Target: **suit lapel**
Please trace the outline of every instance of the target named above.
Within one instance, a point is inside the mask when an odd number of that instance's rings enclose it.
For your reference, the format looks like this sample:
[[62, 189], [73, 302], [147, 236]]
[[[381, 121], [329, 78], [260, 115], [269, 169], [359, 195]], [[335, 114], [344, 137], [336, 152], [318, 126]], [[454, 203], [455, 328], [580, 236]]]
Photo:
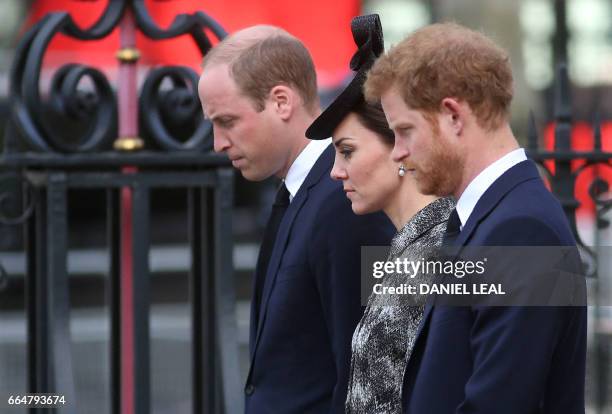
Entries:
[[257, 329], [255, 343], [252, 358], [254, 358], [255, 354], [261, 335], [267, 314], [269, 301], [276, 279], [279, 267], [295, 220], [303, 206], [307, 201], [310, 188], [316, 184], [323, 178], [325, 174], [329, 174], [330, 169], [333, 162], [334, 150], [331, 145], [323, 151], [323, 152], [311, 169], [304, 182], [291, 202], [281, 222], [270, 260], [265, 279], [259, 316], [257, 323]]
[[292, 226], [301, 208], [307, 199], [307, 192], [299, 191], [296, 196], [292, 201], [284, 216], [279, 229], [270, 260], [269, 265], [264, 283], [261, 308], [259, 313], [258, 328], [258, 336], [261, 331], [273, 285], [276, 279], [277, 273], [288, 239]]
[[[461, 248], [469, 243], [470, 236], [472, 235], [478, 226], [499, 203], [508, 192], [521, 183], [530, 179], [539, 178], [539, 174], [535, 165], [531, 160], [526, 160], [515, 165], [498, 178], [485, 192], [479, 200], [465, 225], [456, 240], [454, 246], [456, 250], [452, 252], [457, 255], [461, 252]], [[417, 342], [423, 340], [421, 337], [422, 333], [429, 322], [435, 302], [435, 296], [429, 296], [424, 309], [424, 313], [417, 330], [414, 347], [416, 349]], [[407, 369], [410, 363], [414, 358], [414, 351], [409, 357]]]
[[[434, 302], [434, 297], [430, 295], [425, 305], [423, 315], [419, 324], [416, 335], [414, 344], [413, 345], [413, 350], [415, 349], [423, 330], [427, 325], [433, 308]], [[409, 358], [408, 362], [413, 359], [414, 352], [412, 352]]]
[[472, 213], [469, 217], [464, 227], [457, 238], [455, 246], [464, 246], [468, 244], [471, 236], [479, 225], [512, 189], [521, 183], [530, 179], [539, 178], [539, 174], [535, 165], [531, 160], [526, 160], [515, 165], [503, 174], [486, 190], [477, 203]]

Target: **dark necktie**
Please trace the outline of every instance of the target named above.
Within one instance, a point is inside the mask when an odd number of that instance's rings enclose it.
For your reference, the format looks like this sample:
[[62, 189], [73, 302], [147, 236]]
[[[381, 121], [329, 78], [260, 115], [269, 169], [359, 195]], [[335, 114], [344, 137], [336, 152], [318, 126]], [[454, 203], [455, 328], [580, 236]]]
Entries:
[[461, 222], [458, 213], [455, 207], [451, 213], [447, 222], [447, 227], [443, 239], [443, 246], [452, 246], [455, 242], [460, 233]]
[[265, 229], [262, 244], [260, 248], [256, 269], [255, 293], [254, 297], [255, 303], [255, 308], [258, 315], [266, 275], [271, 255], [282, 219], [286, 210], [289, 205], [289, 193], [283, 181], [277, 191], [275, 200], [272, 209], [271, 214]]

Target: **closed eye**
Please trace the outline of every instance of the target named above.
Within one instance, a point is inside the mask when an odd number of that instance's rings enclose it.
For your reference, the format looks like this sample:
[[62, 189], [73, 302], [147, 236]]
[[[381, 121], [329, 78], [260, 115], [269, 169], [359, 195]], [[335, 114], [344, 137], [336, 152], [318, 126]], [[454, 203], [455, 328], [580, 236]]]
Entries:
[[234, 117], [221, 117], [213, 119], [213, 122], [218, 126], [225, 129], [229, 129], [230, 128], [234, 125], [235, 119]]
[[334, 141], [334, 144], [333, 144], [335, 148], [337, 153], [342, 155], [344, 159], [348, 159], [354, 151], [354, 148], [350, 145], [348, 145], [352, 139], [348, 137], [343, 137]]
[[346, 159], [349, 159], [351, 155], [353, 152], [353, 150], [349, 149], [342, 149], [338, 152]]

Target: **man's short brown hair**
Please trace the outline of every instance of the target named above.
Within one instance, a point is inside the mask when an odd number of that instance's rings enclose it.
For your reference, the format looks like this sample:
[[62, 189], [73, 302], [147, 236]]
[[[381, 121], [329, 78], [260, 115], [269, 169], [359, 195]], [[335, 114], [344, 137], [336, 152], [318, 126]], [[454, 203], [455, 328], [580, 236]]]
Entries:
[[303, 101], [304, 106], [312, 112], [316, 112], [319, 103], [315, 68], [310, 54], [302, 42], [282, 29], [270, 26], [257, 26], [254, 34], [241, 35], [239, 32], [226, 38], [212, 49], [206, 56], [203, 63], [203, 70], [208, 66], [219, 64], [228, 64], [230, 75], [244, 94], [253, 101], [255, 108], [259, 111], [264, 110], [265, 102], [273, 86], [285, 85], [296, 89]]
[[370, 71], [364, 86], [364, 94], [369, 101], [377, 101], [390, 87], [396, 87], [407, 105], [412, 108], [431, 114], [439, 112], [441, 101], [448, 96], [468, 103], [481, 127], [488, 129], [495, 129], [508, 119], [510, 106], [513, 94], [513, 80], [509, 57], [507, 53], [482, 34], [453, 23], [440, 23], [427, 26], [416, 31], [379, 58]]

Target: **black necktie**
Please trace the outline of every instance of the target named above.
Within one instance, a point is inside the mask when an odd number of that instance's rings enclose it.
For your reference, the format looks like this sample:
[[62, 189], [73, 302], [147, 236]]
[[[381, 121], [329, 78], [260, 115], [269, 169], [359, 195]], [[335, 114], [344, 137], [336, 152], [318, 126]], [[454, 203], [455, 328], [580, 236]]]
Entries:
[[460, 220], [456, 208], [451, 212], [448, 220], [446, 230], [443, 239], [443, 246], [452, 246], [455, 242], [460, 232], [461, 221]]
[[271, 255], [279, 228], [283, 217], [286, 210], [289, 205], [289, 193], [283, 181], [277, 191], [275, 201], [272, 207], [271, 214], [265, 229], [262, 244], [260, 248], [256, 269], [255, 280], [255, 293], [254, 297], [255, 303], [255, 308], [258, 313], [266, 275]]

